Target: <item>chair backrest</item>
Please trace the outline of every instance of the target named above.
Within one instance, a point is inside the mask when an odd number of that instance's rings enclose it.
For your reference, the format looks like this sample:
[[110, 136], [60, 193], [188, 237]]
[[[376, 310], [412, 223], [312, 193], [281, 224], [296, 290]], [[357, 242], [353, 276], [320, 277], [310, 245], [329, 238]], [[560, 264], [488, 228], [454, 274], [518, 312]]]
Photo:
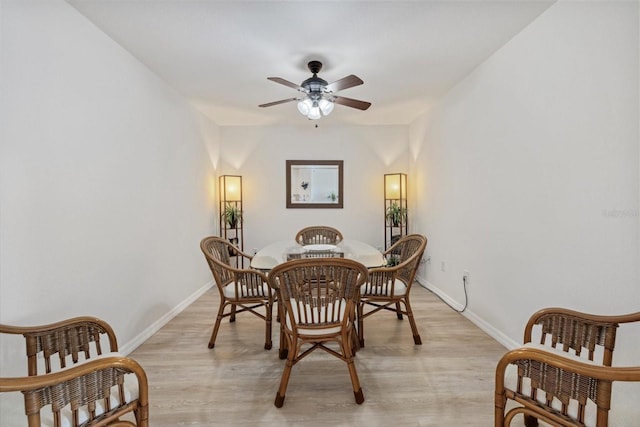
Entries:
[[233, 295], [240, 299], [247, 298], [271, 298], [271, 291], [269, 287], [265, 285], [267, 279], [264, 274], [256, 270], [248, 268], [236, 268], [230, 264], [230, 251], [234, 251], [238, 249], [232, 244], [221, 237], [211, 236], [201, 240], [201, 249], [205, 257], [212, 272], [213, 276], [222, 298], [226, 298], [224, 288], [231, 283], [235, 283], [235, 289]]
[[419, 234], [410, 234], [401, 238], [385, 252], [385, 256], [388, 262], [395, 258], [394, 262], [390, 263], [390, 266], [372, 270], [372, 274], [374, 272], [384, 273], [378, 275], [380, 280], [386, 280], [385, 277], [389, 275], [389, 281], [392, 274], [393, 279], [401, 279], [409, 289], [414, 279], [421, 260], [427, 245], [427, 238]]
[[[611, 366], [617, 331], [620, 324], [640, 321], [640, 312], [618, 316], [606, 316], [589, 314], [562, 308], [553, 307], [540, 310], [531, 316], [525, 328], [524, 337], [524, 344], [533, 342], [535, 333], [539, 343], [578, 356], [583, 357], [591, 361], [596, 361], [606, 366]], [[587, 354], [583, 354], [583, 350], [587, 350]]]
[[297, 233], [295, 238], [296, 242], [302, 245], [317, 244], [338, 244], [343, 240], [343, 236], [341, 232], [333, 227], [325, 226], [310, 226], [305, 228], [304, 228]]
[[270, 286], [279, 291], [279, 304], [284, 311], [287, 327], [293, 329], [302, 327], [308, 330], [315, 328], [322, 329], [343, 324], [353, 319], [360, 287], [367, 278], [368, 273], [365, 266], [353, 260], [338, 258], [315, 258], [289, 261], [275, 267], [268, 276]]
[[0, 333], [23, 335], [25, 339], [28, 375], [32, 376], [50, 372], [73, 365], [103, 354], [118, 351], [117, 339], [113, 330], [105, 321], [92, 317], [85, 316], [68, 319], [51, 324], [36, 326], [22, 326], [0, 325]]
[[206, 257], [213, 259], [228, 266], [232, 266], [231, 261], [231, 257], [238, 252], [238, 248], [229, 241], [221, 237], [215, 236], [211, 236], [204, 238], [201, 242], [201, 248]]
[[398, 258], [399, 263], [402, 263], [413, 257], [418, 253], [421, 257], [427, 245], [427, 239], [425, 236], [418, 234], [410, 234], [402, 237], [393, 244], [385, 253], [386, 256], [390, 257], [394, 256]]
[[216, 282], [219, 287], [223, 287], [234, 279], [231, 269], [230, 258], [230, 251], [236, 249], [231, 243], [224, 239], [216, 236], [211, 236], [203, 239], [200, 245], [203, 253], [207, 261]]
[[388, 266], [369, 269], [369, 279], [365, 285], [361, 290], [362, 295], [395, 298], [395, 283], [397, 279], [405, 283], [406, 289], [402, 291], [402, 295], [408, 294], [411, 288], [427, 244], [427, 238], [420, 234], [411, 234], [401, 238], [387, 250], [384, 254], [387, 259]]

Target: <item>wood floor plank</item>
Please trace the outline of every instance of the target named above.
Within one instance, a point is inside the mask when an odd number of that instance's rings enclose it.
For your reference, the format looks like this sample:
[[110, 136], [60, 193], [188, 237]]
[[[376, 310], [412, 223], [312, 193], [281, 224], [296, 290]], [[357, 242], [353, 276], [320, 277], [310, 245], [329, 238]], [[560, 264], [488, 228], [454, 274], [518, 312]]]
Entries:
[[423, 345], [414, 345], [408, 321], [396, 319], [393, 313], [379, 313], [365, 320], [366, 347], [357, 353], [356, 365], [366, 400], [361, 406], [355, 403], [346, 364], [323, 352], [315, 352], [293, 368], [284, 406], [278, 410], [273, 404], [284, 364], [278, 357], [278, 324], [274, 322], [272, 350], [264, 350], [264, 322], [246, 313], [238, 315], [236, 322], [223, 321], [214, 350], [207, 347], [219, 301], [217, 290], [211, 289], [131, 354], [144, 368], [148, 375], [150, 390], [150, 424], [155, 427], [172, 426], [274, 426], [303, 425], [308, 427], [333, 425], [364, 426], [469, 426], [485, 427], [493, 425], [493, 392], [495, 365], [506, 349], [459, 314], [449, 308], [429, 291], [416, 285], [412, 291], [412, 302]]

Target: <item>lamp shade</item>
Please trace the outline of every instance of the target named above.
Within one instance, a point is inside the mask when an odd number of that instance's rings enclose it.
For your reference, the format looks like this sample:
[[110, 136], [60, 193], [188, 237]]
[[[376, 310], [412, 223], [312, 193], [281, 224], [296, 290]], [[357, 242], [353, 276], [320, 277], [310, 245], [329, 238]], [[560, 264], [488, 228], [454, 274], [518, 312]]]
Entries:
[[323, 98], [323, 99], [320, 100], [318, 104], [320, 109], [321, 110], [323, 115], [326, 116], [330, 114], [333, 110], [334, 106], [333, 102]]
[[317, 104], [317, 102], [314, 102], [312, 107], [311, 107], [310, 111], [307, 116], [309, 119], [314, 120], [321, 118], [320, 109]]
[[392, 174], [384, 174], [385, 188], [385, 199], [406, 199], [407, 176], [403, 173], [396, 173]]
[[311, 100], [307, 98], [298, 102], [297, 106], [300, 113], [304, 115], [308, 115], [310, 111], [312, 106], [312, 102]]
[[242, 176], [225, 175], [221, 175], [220, 178], [220, 200], [225, 202], [234, 201], [242, 201]]

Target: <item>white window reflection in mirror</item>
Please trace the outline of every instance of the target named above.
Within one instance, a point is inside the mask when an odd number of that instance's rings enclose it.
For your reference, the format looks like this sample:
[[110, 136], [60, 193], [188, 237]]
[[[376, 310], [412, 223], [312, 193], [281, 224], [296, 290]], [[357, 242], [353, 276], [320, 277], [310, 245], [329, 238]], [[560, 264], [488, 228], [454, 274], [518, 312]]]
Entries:
[[286, 192], [287, 208], [343, 208], [343, 161], [339, 160], [286, 160]]

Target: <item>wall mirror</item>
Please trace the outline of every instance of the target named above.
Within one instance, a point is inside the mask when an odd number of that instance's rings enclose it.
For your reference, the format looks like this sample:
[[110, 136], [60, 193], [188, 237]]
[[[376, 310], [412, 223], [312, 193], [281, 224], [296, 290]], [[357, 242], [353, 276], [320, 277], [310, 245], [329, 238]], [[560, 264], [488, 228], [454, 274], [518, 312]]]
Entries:
[[286, 160], [286, 208], [343, 208], [343, 160]]

